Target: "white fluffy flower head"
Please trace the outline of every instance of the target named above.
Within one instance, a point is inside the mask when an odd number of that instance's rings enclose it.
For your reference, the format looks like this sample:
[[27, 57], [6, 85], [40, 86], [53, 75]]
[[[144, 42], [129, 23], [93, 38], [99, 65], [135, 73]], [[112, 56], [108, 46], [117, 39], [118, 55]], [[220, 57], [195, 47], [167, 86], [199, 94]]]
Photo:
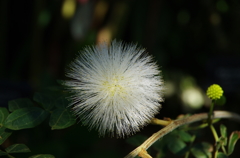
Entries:
[[129, 45], [114, 40], [109, 46], [105, 43], [98, 46], [86, 47], [81, 53], [70, 65], [67, 74], [72, 80], [66, 81], [65, 84], [73, 94], [71, 98], [74, 111], [83, 123], [91, 128], [95, 128], [99, 131], [100, 135], [104, 135], [108, 133], [114, 136], [122, 137], [133, 134], [138, 131], [144, 126], [149, 123], [152, 118], [158, 113], [161, 107], [160, 103], [162, 100], [163, 82], [161, 78], [159, 69], [156, 63], [152, 61], [152, 57], [146, 54], [145, 50], [133, 44]]

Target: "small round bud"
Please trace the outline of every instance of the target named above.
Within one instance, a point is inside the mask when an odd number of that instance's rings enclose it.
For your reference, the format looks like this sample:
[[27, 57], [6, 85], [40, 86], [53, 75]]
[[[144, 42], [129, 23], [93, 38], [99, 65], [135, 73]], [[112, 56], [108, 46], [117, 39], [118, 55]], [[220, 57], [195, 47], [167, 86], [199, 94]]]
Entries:
[[210, 99], [215, 100], [220, 99], [222, 97], [223, 93], [223, 91], [221, 87], [217, 84], [215, 84], [211, 85], [210, 87], [208, 87], [207, 91], [207, 95]]

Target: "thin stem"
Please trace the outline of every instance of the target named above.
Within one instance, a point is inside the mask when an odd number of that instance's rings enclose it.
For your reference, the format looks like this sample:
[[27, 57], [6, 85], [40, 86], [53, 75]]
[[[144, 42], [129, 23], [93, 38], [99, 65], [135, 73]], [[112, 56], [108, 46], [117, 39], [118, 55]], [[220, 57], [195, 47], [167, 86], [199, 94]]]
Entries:
[[214, 102], [215, 104], [214, 99], [211, 104], [210, 109], [208, 115], [208, 119], [209, 127], [211, 125], [212, 121], [211, 117], [212, 117], [214, 105]]
[[[196, 137], [196, 135], [193, 135], [190, 143], [190, 147], [191, 147]], [[190, 151], [189, 149], [187, 153], [186, 153], [184, 158], [188, 158], [190, 153]]]
[[147, 152], [145, 149], [143, 149], [139, 152], [138, 156], [144, 158], [152, 158]]
[[224, 154], [227, 154], [226, 150], [224, 146], [222, 146], [222, 151], [223, 149]]
[[[172, 120], [172, 122], [168, 125], [157, 132], [155, 133], [150, 137], [142, 144], [134, 150], [128, 154], [125, 158], [133, 158], [138, 155], [141, 150], [144, 149], [146, 150], [154, 143], [159, 139], [178, 127], [182, 126], [183, 125], [188, 124], [199, 121], [208, 119], [208, 113], [199, 113], [201, 114], [196, 114], [188, 117], [176, 120]], [[238, 121], [239, 123], [240, 121], [240, 115], [238, 115], [238, 114], [226, 111], [214, 111], [213, 114], [212, 119], [222, 118], [226, 118]]]
[[14, 156], [8, 154], [7, 156], [10, 158], [14, 158], [16, 157], [12, 157]]
[[[186, 130], [196, 130], [204, 128], [209, 126], [209, 123], [204, 123], [198, 126], [192, 127], [188, 127], [184, 129]], [[211, 121], [212, 123], [213, 124], [221, 120], [219, 119], [215, 119]]]
[[214, 127], [212, 126], [214, 125], [210, 125], [210, 128], [213, 134], [215, 141], [216, 142], [218, 142], [219, 138], [217, 133]]
[[186, 152], [185, 156], [184, 157], [184, 158], [188, 158], [190, 153], [190, 151]]
[[[218, 135], [215, 129], [212, 124], [212, 118], [211, 120], [213, 112], [214, 104], [215, 103], [213, 99], [212, 101], [212, 104], [211, 104], [208, 116], [208, 123], [214, 137], [216, 144], [218, 143], [219, 139]], [[217, 158], [218, 152], [219, 149], [217, 147], [214, 153], [214, 158]]]
[[218, 150], [216, 150], [214, 154], [214, 158], [217, 158], [218, 152]]
[[171, 119], [170, 121], [166, 120], [162, 120], [155, 118], [154, 117], [151, 121], [151, 124], [159, 125], [166, 126], [170, 124], [171, 123]]

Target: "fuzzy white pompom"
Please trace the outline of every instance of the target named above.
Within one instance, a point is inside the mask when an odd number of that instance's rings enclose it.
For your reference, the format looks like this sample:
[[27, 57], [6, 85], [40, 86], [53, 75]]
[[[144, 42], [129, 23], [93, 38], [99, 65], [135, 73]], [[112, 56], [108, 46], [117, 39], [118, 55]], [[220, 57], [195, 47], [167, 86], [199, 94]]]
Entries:
[[147, 54], [144, 49], [140, 48], [133, 44], [128, 45], [114, 40], [109, 47], [106, 43], [96, 46], [94, 46], [85, 48], [77, 58], [70, 64], [67, 76], [72, 79], [64, 83], [72, 93], [71, 104], [77, 117], [79, 117], [83, 124], [87, 125], [91, 128], [95, 128], [99, 131], [100, 135], [104, 135], [108, 133], [112, 136], [123, 137], [133, 134], [149, 123], [154, 116], [158, 113], [161, 107], [160, 102], [164, 101], [162, 95], [163, 89], [163, 82], [161, 78], [159, 68], [155, 62], [153, 62], [152, 57]]

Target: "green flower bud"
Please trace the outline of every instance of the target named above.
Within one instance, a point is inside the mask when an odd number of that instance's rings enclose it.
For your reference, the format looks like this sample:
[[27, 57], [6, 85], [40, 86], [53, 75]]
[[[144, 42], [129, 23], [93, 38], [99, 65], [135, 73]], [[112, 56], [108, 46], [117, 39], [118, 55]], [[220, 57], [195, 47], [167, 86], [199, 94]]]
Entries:
[[207, 95], [210, 99], [215, 100], [220, 99], [223, 95], [223, 91], [221, 87], [217, 84], [215, 84], [211, 85], [210, 87], [208, 87], [207, 91]]

